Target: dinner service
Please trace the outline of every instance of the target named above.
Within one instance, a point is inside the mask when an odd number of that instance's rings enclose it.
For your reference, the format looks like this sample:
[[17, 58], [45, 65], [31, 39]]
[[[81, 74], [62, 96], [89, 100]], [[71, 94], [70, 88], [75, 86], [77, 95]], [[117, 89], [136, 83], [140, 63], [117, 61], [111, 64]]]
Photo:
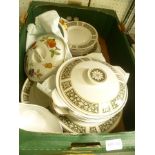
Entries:
[[[56, 89], [50, 90], [43, 84], [38, 83], [38, 88], [46, 94], [52, 99], [53, 103], [49, 102], [51, 103], [53, 108], [59, 116], [68, 117], [76, 122], [91, 123], [96, 125], [107, 121], [116, 115], [122, 110], [126, 103], [128, 95], [128, 91], [126, 83], [130, 75], [124, 71], [121, 67], [117, 66], [113, 66], [106, 62], [102, 57], [102, 53], [92, 53], [86, 56], [81, 56], [72, 58], [66, 61], [59, 67], [57, 71], [55, 80], [56, 84]], [[90, 93], [84, 93], [88, 91]]]
[[[79, 115], [86, 118], [97, 119], [99, 118], [104, 119], [113, 116], [123, 109], [125, 105], [128, 95], [128, 90], [126, 85], [129, 75], [123, 69], [118, 66], [113, 66], [102, 60], [97, 57], [92, 57], [96, 54], [91, 54], [89, 56], [79, 57], [72, 58], [64, 62], [59, 68], [56, 74], [56, 89], [52, 91], [52, 94], [47, 94], [52, 97], [54, 104], [59, 107], [59, 112], [63, 107], [63, 112], [65, 112], [65, 109], [69, 110], [74, 116]], [[42, 91], [46, 90], [44, 85]], [[102, 54], [97, 52], [96, 55]]]
[[[120, 66], [113, 66], [107, 62], [102, 53], [103, 52], [98, 41], [98, 35], [97, 30], [93, 26], [86, 22], [77, 20], [73, 21], [68, 21], [63, 18], [59, 18], [57, 12], [49, 12], [43, 16], [38, 16], [37, 21], [38, 26], [42, 26], [48, 33], [40, 36], [29, 47], [25, 55], [25, 71], [27, 78], [23, 86], [21, 93], [21, 102], [24, 102], [25, 106], [29, 105], [42, 107], [43, 109], [50, 107], [51, 113], [46, 109], [47, 115], [50, 113], [48, 122], [50, 126], [49, 121], [54, 121], [57, 127], [53, 129], [51, 125], [46, 132], [56, 132], [61, 133], [62, 131], [61, 127], [59, 128], [60, 124], [66, 131], [76, 133], [92, 133], [109, 132], [114, 129], [122, 117], [123, 109], [126, 104], [128, 97], [128, 91], [127, 84], [129, 77], [129, 73], [125, 72]], [[51, 22], [50, 19], [43, 19], [49, 14], [54, 14], [56, 17], [49, 17], [53, 19], [52, 26], [50, 26]], [[37, 125], [33, 125], [36, 130], [26, 129], [39, 132]], [[71, 52], [72, 56], [66, 55]], [[37, 117], [41, 120], [44, 120], [40, 117]], [[37, 110], [35, 115], [38, 115]], [[62, 33], [57, 33], [59, 31]], [[34, 116], [30, 114], [30, 116]]]

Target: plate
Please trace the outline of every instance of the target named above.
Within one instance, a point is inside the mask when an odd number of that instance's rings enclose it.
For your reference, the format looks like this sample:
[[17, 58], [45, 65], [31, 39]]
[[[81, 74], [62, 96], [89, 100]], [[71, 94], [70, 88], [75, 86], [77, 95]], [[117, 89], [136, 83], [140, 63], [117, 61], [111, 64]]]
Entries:
[[[37, 87], [36, 83], [32, 81], [27, 78], [25, 82], [24, 83], [21, 93], [21, 102], [23, 102], [39, 105], [45, 107], [49, 107], [49, 105], [52, 99], [45, 94], [40, 90]], [[53, 82], [55, 79], [55, 75], [54, 75], [50, 77], [46, 80], [43, 82], [49, 87], [50, 87], [51, 90], [55, 88], [55, 82]]]
[[72, 53], [77, 52], [86, 52], [91, 49], [93, 48], [96, 43], [98, 39], [98, 34], [95, 28], [91, 25], [85, 22], [79, 21], [71, 21], [73, 22], [68, 22], [67, 25], [68, 39], [68, 43], [70, 48], [72, 52]]
[[58, 116], [60, 122], [62, 126], [66, 131], [74, 133], [84, 133], [82, 134], [89, 133], [94, 133], [109, 132], [113, 130], [118, 124], [122, 116], [123, 111], [122, 113], [122, 111], [120, 112], [116, 115], [107, 121], [95, 126], [94, 125], [89, 123], [84, 123], [86, 124], [74, 120], [69, 117], [65, 116]]
[[72, 52], [72, 54], [74, 57], [79, 56], [84, 56], [91, 53], [101, 53], [102, 52], [101, 47], [98, 41], [97, 41], [92, 49], [85, 51], [87, 50], [83, 50], [76, 52]]

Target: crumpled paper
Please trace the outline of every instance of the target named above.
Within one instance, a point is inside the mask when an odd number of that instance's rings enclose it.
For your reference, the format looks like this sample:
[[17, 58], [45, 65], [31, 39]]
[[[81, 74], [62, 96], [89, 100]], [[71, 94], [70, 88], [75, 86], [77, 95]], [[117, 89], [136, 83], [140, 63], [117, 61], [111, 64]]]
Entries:
[[37, 38], [41, 36], [41, 35], [50, 34], [50, 33], [55, 35], [59, 37], [63, 42], [65, 46], [66, 53], [65, 60], [66, 60], [72, 57], [71, 53], [68, 46], [66, 38], [63, 37], [59, 28], [59, 23], [60, 17], [57, 12], [58, 11], [52, 10], [45, 12], [39, 15], [35, 18], [35, 25], [34, 23], [30, 23], [27, 28], [27, 34], [26, 47], [26, 51], [37, 39]]

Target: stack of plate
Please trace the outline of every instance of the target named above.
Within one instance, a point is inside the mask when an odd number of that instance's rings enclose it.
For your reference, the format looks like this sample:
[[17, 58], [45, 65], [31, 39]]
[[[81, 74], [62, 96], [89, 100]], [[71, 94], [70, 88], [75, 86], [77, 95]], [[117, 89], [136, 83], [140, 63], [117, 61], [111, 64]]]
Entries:
[[67, 23], [68, 40], [68, 44], [70, 49], [73, 56], [80, 56], [85, 55], [91, 52], [97, 44], [98, 40], [98, 34], [95, 28], [91, 25], [85, 22], [79, 21], [72, 21]]

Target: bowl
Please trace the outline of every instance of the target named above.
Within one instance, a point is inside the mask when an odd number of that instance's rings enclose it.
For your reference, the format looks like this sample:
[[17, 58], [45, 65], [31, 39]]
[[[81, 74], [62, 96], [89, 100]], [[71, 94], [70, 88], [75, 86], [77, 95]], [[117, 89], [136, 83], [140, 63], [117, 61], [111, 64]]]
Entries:
[[51, 113], [50, 111], [45, 108], [41, 106], [35, 105], [34, 104], [20, 103], [19, 106], [19, 128], [27, 131], [36, 132], [53, 133], [63, 133], [63, 131], [62, 127], [59, 122], [59, 121], [56, 116]]

